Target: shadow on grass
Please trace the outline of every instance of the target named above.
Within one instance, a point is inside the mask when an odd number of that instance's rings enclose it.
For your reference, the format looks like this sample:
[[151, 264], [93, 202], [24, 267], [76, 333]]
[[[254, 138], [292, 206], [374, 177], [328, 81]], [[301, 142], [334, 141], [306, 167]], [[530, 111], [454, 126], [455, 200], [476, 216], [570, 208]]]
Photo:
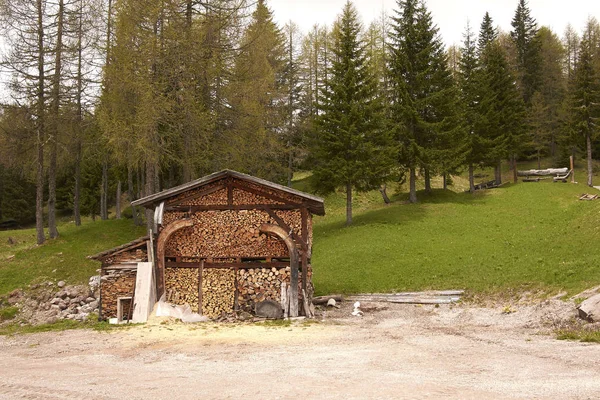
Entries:
[[345, 220], [345, 215], [340, 215], [333, 217], [328, 221], [323, 221], [315, 225], [314, 230], [318, 236], [328, 236], [342, 229], [371, 225], [400, 225], [424, 219], [430, 211], [427, 205], [432, 204], [480, 204], [485, 202], [489, 194], [487, 191], [480, 191], [473, 194], [469, 193], [456, 193], [449, 190], [435, 189], [429, 194], [424, 191], [417, 191], [418, 202], [413, 204], [408, 203], [408, 195], [402, 194], [398, 196], [394, 196], [391, 204], [387, 205], [382, 204], [377, 208], [354, 216], [352, 227], [346, 227]]

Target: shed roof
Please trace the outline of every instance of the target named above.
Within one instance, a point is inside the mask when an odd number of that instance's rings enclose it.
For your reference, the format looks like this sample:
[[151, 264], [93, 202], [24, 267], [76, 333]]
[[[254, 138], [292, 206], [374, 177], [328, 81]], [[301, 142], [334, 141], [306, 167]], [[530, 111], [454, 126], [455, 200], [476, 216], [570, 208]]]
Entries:
[[231, 170], [226, 169], [195, 180], [134, 201], [132, 203], [133, 206], [143, 206], [149, 208], [156, 207], [160, 202], [189, 190], [195, 189], [200, 187], [225, 178], [230, 177], [263, 186], [268, 188], [297, 196], [303, 199], [306, 203], [309, 210], [313, 213], [319, 215], [325, 215], [324, 202], [322, 198], [297, 190], [246, 174]]
[[150, 236], [145, 236], [134, 240], [130, 242], [104, 251], [97, 254], [86, 257], [90, 259], [100, 260], [105, 258], [122, 252], [140, 247], [146, 243]]

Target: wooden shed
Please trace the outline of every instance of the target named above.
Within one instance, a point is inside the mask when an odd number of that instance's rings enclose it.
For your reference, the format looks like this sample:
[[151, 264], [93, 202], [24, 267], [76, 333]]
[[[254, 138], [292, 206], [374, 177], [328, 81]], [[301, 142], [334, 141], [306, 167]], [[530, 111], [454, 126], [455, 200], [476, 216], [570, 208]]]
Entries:
[[153, 299], [164, 295], [166, 300], [175, 304], [189, 304], [193, 310], [212, 318], [242, 310], [252, 312], [256, 303], [271, 300], [290, 306], [286, 311], [292, 316], [306, 313], [313, 294], [311, 261], [312, 243], [312, 214], [324, 215], [324, 204], [321, 198], [261, 179], [230, 170], [225, 170], [135, 201], [132, 205], [145, 207], [154, 211], [154, 227], [152, 235], [94, 256], [102, 262], [101, 299], [101, 318], [110, 318], [124, 315], [118, 304], [130, 297], [136, 302], [135, 274], [134, 263], [152, 262]]

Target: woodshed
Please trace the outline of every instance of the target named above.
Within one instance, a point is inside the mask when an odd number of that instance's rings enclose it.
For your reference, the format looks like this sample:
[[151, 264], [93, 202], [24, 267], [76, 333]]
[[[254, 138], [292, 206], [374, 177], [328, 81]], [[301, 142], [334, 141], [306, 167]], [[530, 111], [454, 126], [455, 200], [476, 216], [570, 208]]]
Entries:
[[138, 200], [131, 203], [154, 211], [154, 228], [151, 235], [91, 257], [102, 262], [100, 318], [131, 319], [137, 313], [144, 314], [138, 320], [145, 320], [156, 300], [164, 296], [168, 302], [181, 305], [188, 304], [193, 310], [210, 318], [216, 318], [239, 311], [253, 312], [256, 304], [268, 300], [280, 303], [288, 316], [310, 315], [310, 306], [313, 292], [311, 260], [312, 248], [312, 214], [324, 215], [324, 204], [321, 198], [235, 171], [225, 170]]

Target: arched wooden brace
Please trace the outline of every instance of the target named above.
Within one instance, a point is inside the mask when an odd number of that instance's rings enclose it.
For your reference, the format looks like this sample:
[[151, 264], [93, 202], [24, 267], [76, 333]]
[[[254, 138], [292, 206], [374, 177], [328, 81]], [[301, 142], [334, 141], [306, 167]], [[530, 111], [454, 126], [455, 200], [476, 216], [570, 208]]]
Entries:
[[156, 256], [156, 265], [157, 299], [160, 299], [165, 289], [165, 279], [164, 275], [165, 271], [165, 247], [168, 240], [172, 234], [184, 228], [192, 226], [195, 222], [191, 219], [184, 219], [182, 220], [177, 220], [165, 226], [158, 236]]
[[271, 224], [262, 224], [260, 228], [261, 232], [273, 234], [281, 239], [286, 245], [288, 249], [290, 257], [291, 278], [290, 287], [290, 304], [289, 317], [297, 317], [299, 312], [298, 305], [298, 280], [299, 258], [298, 251], [296, 247], [296, 244], [290, 235], [286, 230], [279, 226]]

